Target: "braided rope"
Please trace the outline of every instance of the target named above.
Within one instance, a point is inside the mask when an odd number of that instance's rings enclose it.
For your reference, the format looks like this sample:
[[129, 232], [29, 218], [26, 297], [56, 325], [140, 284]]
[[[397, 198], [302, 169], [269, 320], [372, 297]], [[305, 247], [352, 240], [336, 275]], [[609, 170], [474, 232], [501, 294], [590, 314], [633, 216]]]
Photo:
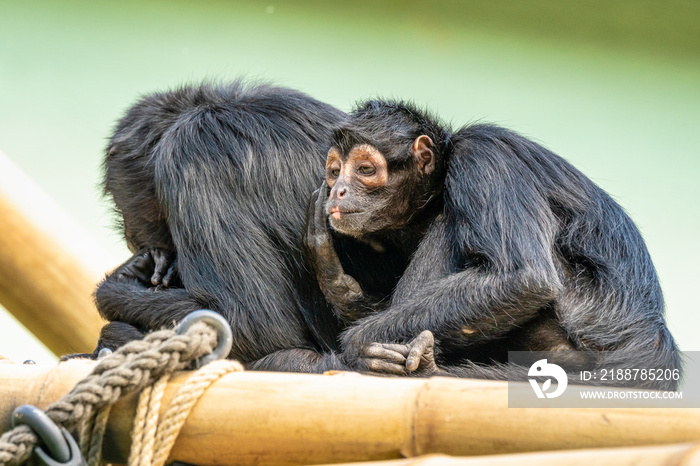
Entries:
[[[184, 335], [178, 335], [172, 330], [164, 330], [151, 333], [141, 340], [129, 342], [109, 356], [99, 361], [90, 374], [83, 379], [67, 394], [47, 408], [44, 412], [60, 427], [71, 429], [86, 419], [95, 418], [99, 435], [99, 423], [107, 418], [104, 414], [100, 415], [99, 410], [111, 405], [128, 394], [139, 391], [165, 375], [184, 368], [192, 361], [212, 352], [217, 343], [217, 332], [210, 326], [204, 323], [194, 324]], [[20, 425], [2, 435], [0, 439], [0, 465], [17, 465], [27, 460], [38, 440], [36, 436], [28, 426]], [[86, 442], [83, 446], [90, 445]]]
[[109, 416], [111, 409], [111, 405], [108, 405], [96, 412], [84, 417], [79, 428], [80, 434], [80, 447], [83, 457], [88, 459], [88, 466], [98, 466], [101, 459], [103, 439], [106, 429]]

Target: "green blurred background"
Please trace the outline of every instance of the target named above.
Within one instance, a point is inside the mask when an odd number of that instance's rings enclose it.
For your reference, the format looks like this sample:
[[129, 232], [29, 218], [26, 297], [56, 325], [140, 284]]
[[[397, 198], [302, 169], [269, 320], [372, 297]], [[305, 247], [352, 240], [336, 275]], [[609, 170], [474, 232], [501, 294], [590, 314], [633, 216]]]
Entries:
[[[101, 152], [115, 122], [138, 95], [207, 78], [225, 80], [243, 75], [294, 87], [347, 111], [356, 100], [372, 96], [403, 97], [428, 107], [456, 125], [479, 120], [497, 122], [533, 138], [568, 159], [615, 197], [639, 225], [659, 272], [666, 297], [668, 322], [683, 350], [700, 350], [696, 333], [700, 317], [696, 288], [700, 278], [700, 221], [697, 204], [700, 193], [700, 1], [556, 1], [528, 0], [516, 2], [470, 1], [302, 1], [298, 2], [72, 1], [0, 1], [0, 148], [32, 177], [114, 256], [115, 265], [129, 255], [118, 233], [112, 229], [108, 203], [99, 198]], [[52, 356], [30, 339], [10, 316], [0, 309], [0, 354], [16, 359], [52, 360]]]

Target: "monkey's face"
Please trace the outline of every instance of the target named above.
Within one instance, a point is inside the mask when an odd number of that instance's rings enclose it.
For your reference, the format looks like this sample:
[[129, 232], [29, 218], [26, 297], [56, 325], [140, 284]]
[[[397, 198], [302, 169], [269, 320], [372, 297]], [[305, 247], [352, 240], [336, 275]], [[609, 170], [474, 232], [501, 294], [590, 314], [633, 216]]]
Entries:
[[382, 230], [403, 228], [409, 221], [415, 208], [416, 189], [421, 184], [415, 164], [411, 159], [400, 167], [389, 167], [386, 157], [376, 148], [368, 144], [361, 144], [353, 147], [346, 155], [334, 148], [329, 151], [326, 166], [326, 180], [331, 189], [326, 208], [331, 227], [340, 233], [359, 238]]

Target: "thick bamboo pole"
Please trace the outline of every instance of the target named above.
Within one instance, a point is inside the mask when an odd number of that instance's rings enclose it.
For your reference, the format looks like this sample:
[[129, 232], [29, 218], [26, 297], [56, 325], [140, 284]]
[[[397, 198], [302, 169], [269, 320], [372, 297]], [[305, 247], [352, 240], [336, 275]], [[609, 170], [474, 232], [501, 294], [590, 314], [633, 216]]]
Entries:
[[495, 455], [472, 457], [452, 457], [438, 454], [395, 460], [372, 462], [335, 464], [338, 466], [474, 466], [502, 466], [506, 465], [529, 466], [592, 466], [688, 466], [700, 464], [700, 447], [696, 444], [676, 444], [660, 446], [592, 449], [588, 450], [571, 450], [550, 452]]
[[34, 183], [6, 156], [0, 152], [0, 303], [52, 351], [57, 354], [93, 351], [103, 321], [96, 312], [91, 296], [97, 282], [104, 276], [104, 272], [114, 265], [114, 261], [90, 238]]
[[[395, 459], [435, 453], [463, 456], [552, 450], [669, 444], [700, 440], [700, 411], [677, 409], [596, 409], [521, 409], [507, 408], [507, 383], [442, 378], [424, 379], [403, 379], [348, 375], [324, 376], [316, 375], [245, 372], [227, 375], [212, 386], [195, 406], [172, 451], [171, 459], [198, 464], [256, 464], [263, 465], [314, 464]], [[72, 361], [55, 367], [0, 365], [0, 429], [8, 429], [11, 412], [16, 406], [27, 402], [44, 408], [57, 399], [91, 369], [93, 362]], [[112, 410], [106, 440], [106, 460], [125, 463], [135, 402], [133, 397], [120, 403]], [[163, 410], [188, 375], [182, 372], [169, 383], [163, 402]]]

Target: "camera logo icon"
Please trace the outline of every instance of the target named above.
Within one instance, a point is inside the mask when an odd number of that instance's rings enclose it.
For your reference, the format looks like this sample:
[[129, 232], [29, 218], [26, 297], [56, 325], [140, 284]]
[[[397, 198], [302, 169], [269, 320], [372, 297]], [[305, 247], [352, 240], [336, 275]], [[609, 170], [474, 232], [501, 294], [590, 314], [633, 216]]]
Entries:
[[[563, 394], [567, 387], [568, 383], [568, 377], [565, 371], [558, 365], [551, 363], [547, 363], [547, 359], [542, 359], [535, 362], [530, 368], [528, 372], [528, 377], [550, 377], [540, 386], [537, 379], [530, 378], [528, 379], [535, 393], [538, 398], [555, 398]], [[556, 380], [557, 387], [554, 391], [548, 392], [552, 385], [552, 379]]]

